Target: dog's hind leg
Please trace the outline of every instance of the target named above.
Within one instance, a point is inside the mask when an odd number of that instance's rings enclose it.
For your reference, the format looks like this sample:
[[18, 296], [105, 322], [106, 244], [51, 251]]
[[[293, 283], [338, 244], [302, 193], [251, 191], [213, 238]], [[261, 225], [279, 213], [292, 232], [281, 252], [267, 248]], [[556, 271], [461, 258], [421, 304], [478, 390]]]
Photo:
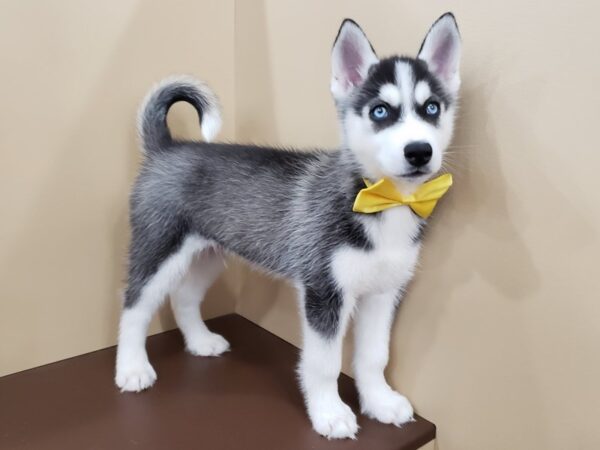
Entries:
[[155, 243], [137, 240], [133, 237], [129, 273], [129, 279], [124, 308], [121, 315], [117, 353], [115, 382], [122, 391], [140, 391], [151, 386], [156, 381], [156, 374], [149, 362], [145, 346], [147, 330], [153, 316], [168, 294], [183, 277], [188, 270], [195, 254], [207, 247], [207, 241], [196, 236], [187, 236], [176, 249], [170, 250], [168, 246], [174, 243], [156, 239]]
[[202, 318], [200, 312], [200, 305], [207, 291], [224, 269], [224, 260], [217, 250], [209, 248], [194, 256], [186, 274], [170, 293], [171, 303], [176, 321], [184, 337], [186, 348], [191, 354], [199, 356], [217, 356], [229, 349], [229, 343], [221, 336], [208, 330]]

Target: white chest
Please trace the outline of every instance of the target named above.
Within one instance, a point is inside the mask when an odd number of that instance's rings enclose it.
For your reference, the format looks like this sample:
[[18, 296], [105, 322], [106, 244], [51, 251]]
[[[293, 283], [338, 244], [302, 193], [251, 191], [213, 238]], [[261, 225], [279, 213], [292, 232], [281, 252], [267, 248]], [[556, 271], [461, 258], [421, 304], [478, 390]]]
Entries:
[[398, 207], [384, 211], [376, 221], [371, 218], [365, 218], [366, 230], [373, 245], [372, 249], [367, 251], [350, 247], [339, 249], [334, 255], [332, 261], [332, 270], [336, 281], [346, 294], [357, 298], [365, 295], [384, 293], [400, 289], [411, 279], [417, 262], [420, 249], [420, 243], [414, 241], [419, 232], [420, 219], [411, 212], [408, 207]]

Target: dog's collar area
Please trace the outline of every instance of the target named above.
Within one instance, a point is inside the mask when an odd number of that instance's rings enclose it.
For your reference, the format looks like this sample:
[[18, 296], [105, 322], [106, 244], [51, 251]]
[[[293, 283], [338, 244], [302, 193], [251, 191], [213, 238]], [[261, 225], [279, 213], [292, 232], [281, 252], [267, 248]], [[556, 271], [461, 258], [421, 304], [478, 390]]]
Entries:
[[444, 174], [421, 185], [413, 194], [407, 195], [400, 193], [390, 178], [383, 178], [375, 183], [365, 178], [363, 181], [367, 187], [359, 191], [355, 199], [353, 206], [353, 211], [366, 214], [376, 213], [393, 207], [405, 205], [410, 207], [418, 216], [424, 219], [428, 218], [433, 211], [438, 201], [448, 190], [451, 186], [453, 181], [451, 174]]

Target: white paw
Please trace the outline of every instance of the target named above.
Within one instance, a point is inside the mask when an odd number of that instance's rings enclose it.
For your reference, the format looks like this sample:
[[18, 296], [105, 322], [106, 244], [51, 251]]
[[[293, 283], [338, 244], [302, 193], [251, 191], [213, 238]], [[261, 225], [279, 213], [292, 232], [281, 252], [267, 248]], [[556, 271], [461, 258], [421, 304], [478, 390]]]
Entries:
[[386, 386], [386, 387], [369, 392], [369, 394], [361, 397], [361, 411], [366, 415], [383, 423], [399, 426], [413, 420], [413, 409], [408, 399], [397, 392]]
[[186, 342], [186, 347], [189, 353], [196, 356], [218, 356], [230, 349], [230, 345], [228, 341], [220, 335], [215, 333], [208, 333], [197, 337]]
[[334, 400], [321, 402], [309, 409], [309, 415], [311, 419], [314, 430], [329, 439], [342, 439], [346, 438], [355, 439], [358, 428], [356, 417], [348, 405], [344, 404], [339, 398]]
[[147, 360], [142, 360], [136, 361], [117, 362], [117, 366], [115, 379], [116, 385], [123, 391], [139, 392], [153, 385], [157, 378], [156, 372]]

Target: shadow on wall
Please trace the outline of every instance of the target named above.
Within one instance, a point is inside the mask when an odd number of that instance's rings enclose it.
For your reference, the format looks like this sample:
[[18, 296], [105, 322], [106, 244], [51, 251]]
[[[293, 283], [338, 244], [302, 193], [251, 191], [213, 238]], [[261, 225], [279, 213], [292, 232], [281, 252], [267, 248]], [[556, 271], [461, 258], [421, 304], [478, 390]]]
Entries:
[[[545, 146], [527, 129], [526, 111], [515, 111], [511, 101], [499, 95], [502, 71], [492, 68], [479, 69], [477, 80], [467, 78], [463, 83], [461, 109], [454, 142], [449, 151], [447, 168], [455, 175], [455, 186], [440, 205], [424, 244], [422, 270], [417, 276], [400, 311], [392, 342], [392, 357], [388, 370], [392, 380], [414, 395], [417, 407], [421, 398], [429, 401], [426, 415], [449, 417], [451, 405], [431, 402], [436, 392], [447, 399], [463, 391], [465, 380], [483, 377], [471, 387], [487, 397], [490, 410], [506, 411], [506, 398], [514, 398], [513, 404], [521, 416], [535, 415], [544, 410], [544, 400], [532, 355], [534, 351], [525, 320], [521, 315], [512, 315], [513, 308], [505, 308], [497, 302], [527, 303], [540, 296], [549, 279], [538, 256], [532, 252], [538, 247], [531, 240], [533, 229], [529, 229], [527, 218], [540, 215], [539, 206], [530, 198], [552, 198], [560, 208], [547, 214], [550, 221], [555, 213], [575, 218], [579, 229], [571, 231], [588, 237], [595, 234], [593, 227], [557, 187], [556, 180], [549, 180], [537, 166], [554, 155], [536, 155], [534, 151]], [[527, 79], [511, 87], [515, 95], [537, 104], [543, 80]], [[471, 292], [466, 286], [472, 282], [486, 284], [491, 298], [460, 298], [458, 292]], [[510, 352], [510, 363], [506, 368], [502, 359], [504, 342], [521, 345]], [[537, 420], [535, 429], [527, 430], [542, 437], [548, 433]], [[445, 323], [465, 328], [450, 332], [443, 329]], [[469, 319], [458, 321], [455, 314], [469, 314]], [[517, 174], [518, 178], [507, 178], [506, 173]], [[439, 339], [449, 339], [453, 342], [441, 344]], [[444, 355], [438, 353], [442, 347], [447, 351]], [[583, 236], [578, 245], [586, 245]], [[519, 383], [510, 382], [518, 377]]]
[[[437, 332], [447, 313], [448, 301], [458, 287], [467, 283], [474, 277], [478, 277], [513, 301], [522, 301], [539, 288], [540, 276], [520, 232], [511, 221], [512, 214], [518, 213], [520, 208], [517, 196], [503, 172], [499, 156], [500, 148], [495, 136], [494, 123], [488, 121], [485, 127], [475, 128], [469, 126], [471, 116], [492, 116], [486, 113], [490, 106], [487, 101], [498, 80], [491, 77], [477, 85], [469, 80], [463, 81], [461, 105], [454, 138], [446, 156], [445, 168], [454, 175], [455, 183], [449, 194], [440, 204], [430, 222], [421, 259], [422, 265], [408, 291], [398, 316], [400, 322], [405, 326], [406, 314], [411, 320], [409, 337], [403, 332], [402, 338], [392, 340], [390, 371], [395, 371], [402, 363], [395, 356], [410, 353], [409, 339], [420, 342], [409, 371], [403, 371], [403, 384], [416, 385], [419, 368], [428, 358], [428, 350], [438, 338]], [[467, 237], [484, 243], [478, 246], [459, 246]], [[439, 286], [447, 289], [443, 295], [429, 295], [427, 286], [433, 284], [438, 287], [430, 290], [439, 294]]]
[[[490, 106], [486, 102], [495, 86], [495, 79], [479, 86], [469, 85], [462, 93], [462, 107], [465, 112], [459, 115], [454, 143], [449, 150], [449, 165], [456, 178], [455, 190], [441, 209], [444, 215], [442, 223], [432, 224], [443, 237], [436, 241], [435, 258], [427, 261], [427, 270], [442, 275], [437, 269], [444, 267], [446, 276], [457, 284], [476, 273], [509, 298], [516, 300], [524, 299], [539, 286], [540, 278], [521, 234], [511, 220], [511, 215], [519, 213], [521, 208], [518, 193], [503, 173], [499, 155], [503, 150], [497, 142], [493, 123], [489, 121], [483, 129], [468, 128], [469, 116], [485, 115]], [[482, 247], [470, 247], [463, 258], [469, 265], [453, 266], [446, 257], [452, 254], [453, 244], [465, 233], [475, 234], [489, 245]], [[516, 133], [520, 124], [514, 123]], [[463, 249], [453, 249], [459, 253]]]
[[[531, 230], [515, 226], [514, 216], [526, 217], [539, 206], [526, 201], [521, 194], [525, 190], [537, 192], [540, 197], [551, 198], [561, 207], [554, 213], [575, 218], [581, 229], [574, 231], [586, 236], [595, 235], [594, 229], [556, 186], [555, 180], [548, 180], [536, 166], [553, 155], [532, 155], [530, 151], [544, 146], [526, 128], [526, 122], [519, 112], [511, 110], [510, 103], [490, 106], [489, 99], [499, 97], [495, 94], [499, 81], [499, 76], [477, 83], [467, 79], [462, 94], [462, 112], [459, 116], [454, 143], [448, 151], [448, 169], [455, 174], [455, 187], [440, 209], [444, 216], [439, 223], [434, 219], [432, 226], [440, 237], [436, 240], [435, 251], [425, 249], [428, 255], [425, 270], [437, 277], [444, 276], [457, 286], [476, 273], [505, 298], [517, 301], [526, 299], [540, 288], [541, 276], [531, 254], [524, 235]], [[515, 88], [515, 94], [530, 98], [535, 105], [543, 80], [530, 79]], [[519, 148], [504, 148], [498, 141], [496, 123], [502, 123], [504, 134], [508, 128]], [[485, 242], [483, 246], [455, 249], [455, 243], [466, 233]], [[469, 117], [482, 116], [491, 117], [480, 130], [468, 126], [473, 122]], [[525, 175], [518, 180], [507, 179], [502, 170], [502, 164], [510, 164], [510, 173], [520, 172]], [[459, 268], [447, 259], [454, 253], [460, 253], [462, 263]], [[528, 178], [530, 183], [522, 184], [522, 178]], [[582, 239], [580, 245], [586, 245]], [[496, 108], [492, 115], [491, 108]]]

